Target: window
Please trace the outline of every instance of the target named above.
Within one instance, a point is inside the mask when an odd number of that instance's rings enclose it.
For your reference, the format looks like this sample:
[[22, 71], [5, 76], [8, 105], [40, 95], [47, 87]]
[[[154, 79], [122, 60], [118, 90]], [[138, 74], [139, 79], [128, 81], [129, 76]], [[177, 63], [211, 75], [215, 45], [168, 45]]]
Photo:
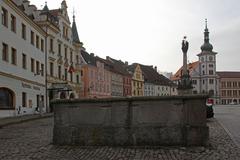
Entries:
[[79, 64], [79, 57], [80, 56], [76, 55], [76, 63]]
[[58, 55], [61, 55], [61, 44], [58, 44]]
[[202, 83], [205, 84], [205, 80], [202, 80]]
[[192, 80], [192, 84], [197, 85], [197, 80]]
[[237, 87], [237, 82], [233, 82], [233, 86], [234, 88]]
[[209, 79], [209, 84], [214, 84], [214, 79]]
[[41, 76], [44, 76], [44, 64], [41, 64]]
[[27, 107], [27, 94], [24, 92], [22, 92], [22, 107]]
[[50, 76], [53, 76], [54, 74], [54, 66], [52, 62], [50, 62]]
[[53, 52], [53, 39], [50, 39], [50, 52]]
[[227, 96], [230, 96], [228, 97], [232, 96], [232, 90], [227, 90]]
[[80, 81], [79, 75], [76, 75], [76, 81], [79, 85]]
[[233, 96], [236, 97], [237, 95], [237, 90], [233, 90]]
[[65, 47], [65, 57], [63, 58], [67, 59], [67, 47]]
[[221, 86], [222, 88], [226, 88], [226, 82], [221, 82]]
[[4, 8], [2, 6], [2, 13], [1, 11], [2, 19], [2, 24], [6, 27], [8, 27], [8, 11]]
[[212, 96], [214, 95], [214, 90], [209, 90], [209, 95]]
[[45, 40], [41, 39], [41, 51], [44, 52], [44, 41]]
[[205, 71], [202, 71], [202, 74], [205, 75]]
[[9, 62], [8, 61], [9, 57], [8, 56], [8, 45], [4, 43], [2, 43], [2, 60]]
[[209, 68], [213, 68], [213, 64], [209, 64]]
[[26, 25], [24, 24], [22, 24], [22, 38], [26, 40]]
[[39, 50], [39, 37], [40, 36], [36, 35], [36, 46]]
[[39, 103], [40, 105], [40, 95], [36, 95], [37, 108], [38, 108], [40, 107]]
[[73, 54], [71, 50], [70, 55], [70, 62], [74, 61], [73, 60]]
[[61, 66], [58, 66], [58, 78], [61, 79], [61, 74], [62, 76], [61, 70]]
[[31, 72], [33, 72], [34, 74], [35, 70], [35, 61], [32, 57], [31, 60]]
[[81, 76], [83, 76], [83, 70], [81, 70]]
[[209, 75], [213, 75], [213, 70], [209, 70]]
[[31, 31], [31, 44], [34, 45], [34, 33], [35, 32]]
[[74, 73], [70, 72], [70, 80], [72, 83], [73, 79], [73, 74]]
[[226, 90], [222, 90], [222, 96], [226, 96]]
[[17, 65], [17, 56], [16, 52], [17, 52], [15, 48], [12, 48], [11, 57], [11, 62], [13, 65]]
[[40, 75], [40, 65], [39, 61], [36, 61], [36, 74], [39, 75]]
[[230, 88], [232, 87], [232, 83], [231, 82], [227, 82], [227, 87]]
[[69, 79], [68, 78], [68, 73], [66, 68], [65, 70], [65, 80]]
[[13, 102], [14, 96], [13, 92], [6, 88], [0, 88], [0, 109], [14, 109], [14, 106]]
[[11, 16], [11, 31], [15, 32], [16, 34], [16, 17], [12, 15]]
[[22, 68], [27, 69], [27, 65], [26, 54], [23, 53], [22, 56]]

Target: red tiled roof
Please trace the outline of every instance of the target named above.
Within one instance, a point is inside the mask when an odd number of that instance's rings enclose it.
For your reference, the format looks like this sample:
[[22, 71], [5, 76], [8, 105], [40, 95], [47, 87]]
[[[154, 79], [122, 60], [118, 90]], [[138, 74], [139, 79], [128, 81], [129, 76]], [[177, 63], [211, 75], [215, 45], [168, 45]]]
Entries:
[[[198, 67], [200, 62], [198, 61], [194, 61], [196, 62], [189, 63], [187, 67], [189, 71], [189, 72], [191, 76], [192, 71]], [[179, 80], [181, 77], [181, 73], [183, 69], [183, 66], [170, 78], [173, 82], [175, 80]]]
[[217, 75], [221, 78], [240, 78], [240, 72], [234, 71], [220, 71], [216, 73], [218, 74]]

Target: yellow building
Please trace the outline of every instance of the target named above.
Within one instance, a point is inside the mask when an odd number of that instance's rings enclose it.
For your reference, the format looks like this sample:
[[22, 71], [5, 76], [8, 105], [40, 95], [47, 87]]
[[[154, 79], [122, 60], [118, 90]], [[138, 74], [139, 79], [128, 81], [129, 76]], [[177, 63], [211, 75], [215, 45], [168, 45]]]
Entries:
[[144, 79], [140, 65], [136, 63], [133, 64], [129, 66], [128, 65], [128, 70], [132, 75], [132, 84], [131, 82], [132, 88], [132, 96], [143, 96], [144, 94]]

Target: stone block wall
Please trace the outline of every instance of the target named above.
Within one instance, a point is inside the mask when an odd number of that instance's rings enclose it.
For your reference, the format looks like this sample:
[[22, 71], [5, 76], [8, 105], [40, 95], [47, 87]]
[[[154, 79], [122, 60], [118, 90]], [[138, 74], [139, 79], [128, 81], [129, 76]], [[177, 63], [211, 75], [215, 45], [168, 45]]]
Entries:
[[58, 100], [53, 102], [54, 110], [54, 126], [53, 143], [60, 145], [76, 145], [87, 146], [92, 145], [131, 146], [154, 145], [182, 145], [186, 146], [191, 145], [206, 145], [208, 140], [208, 128], [206, 125], [206, 109], [205, 104], [207, 96], [202, 95], [193, 96], [180, 96], [158, 97], [141, 97], [123, 98], [101, 99], [64, 100]]

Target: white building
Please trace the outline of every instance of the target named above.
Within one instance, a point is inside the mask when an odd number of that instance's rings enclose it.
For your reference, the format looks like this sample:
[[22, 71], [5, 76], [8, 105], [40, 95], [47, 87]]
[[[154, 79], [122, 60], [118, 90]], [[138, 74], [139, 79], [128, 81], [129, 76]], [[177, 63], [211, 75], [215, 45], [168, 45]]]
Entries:
[[144, 81], [144, 96], [164, 96], [177, 95], [176, 85], [169, 79], [162, 75], [157, 72], [157, 67], [153, 68], [153, 66], [140, 65], [141, 69], [143, 73]]
[[0, 3], [1, 16], [0, 19], [1, 22], [0, 27], [0, 48], [1, 52], [0, 61], [0, 117], [4, 117], [36, 113], [36, 107], [38, 110], [45, 111], [46, 109], [46, 105], [45, 64], [45, 40], [46, 34], [37, 24], [32, 21], [30, 17], [23, 13], [21, 9], [13, 1], [7, 0], [1, 0]]
[[[207, 21], [206, 24], [204, 32], [204, 43], [201, 47], [201, 53], [198, 54], [199, 60], [195, 62], [188, 64], [188, 68], [190, 75], [192, 79], [193, 89], [193, 94], [199, 94], [203, 93], [205, 94], [209, 94], [210, 97], [213, 98], [215, 103], [219, 103], [220, 99], [219, 86], [219, 76], [217, 75], [216, 68], [216, 58], [217, 52], [213, 52], [213, 46], [210, 44], [209, 39], [209, 31], [207, 27]], [[181, 77], [182, 68], [180, 68], [175, 75], [171, 78], [173, 81], [177, 82]]]
[[75, 15], [73, 19], [72, 27], [69, 19], [67, 9], [68, 8], [65, 0], [63, 0], [61, 4], [60, 9], [49, 10], [46, 3], [44, 7], [39, 14], [34, 20], [36, 22], [47, 32], [47, 67], [47, 87], [49, 91], [49, 100], [56, 98], [79, 98], [80, 92], [80, 78], [81, 74], [80, 65], [80, 52], [82, 48], [82, 44], [79, 39], [75, 21]]
[[80, 43], [74, 16], [72, 26], [69, 19], [67, 9], [68, 8], [65, 0], [63, 0], [59, 9], [49, 10], [46, 3], [42, 10], [38, 9], [27, 0], [5, 0], [0, 1], [1, 9], [0, 39], [1, 43], [0, 48], [2, 52], [0, 59], [0, 117], [15, 116], [15, 115], [30, 114], [36, 113], [40, 111], [43, 112], [51, 110], [48, 106], [51, 99], [58, 98], [79, 98], [80, 92], [81, 71], [80, 68], [80, 53], [83, 49], [81, 41]]

